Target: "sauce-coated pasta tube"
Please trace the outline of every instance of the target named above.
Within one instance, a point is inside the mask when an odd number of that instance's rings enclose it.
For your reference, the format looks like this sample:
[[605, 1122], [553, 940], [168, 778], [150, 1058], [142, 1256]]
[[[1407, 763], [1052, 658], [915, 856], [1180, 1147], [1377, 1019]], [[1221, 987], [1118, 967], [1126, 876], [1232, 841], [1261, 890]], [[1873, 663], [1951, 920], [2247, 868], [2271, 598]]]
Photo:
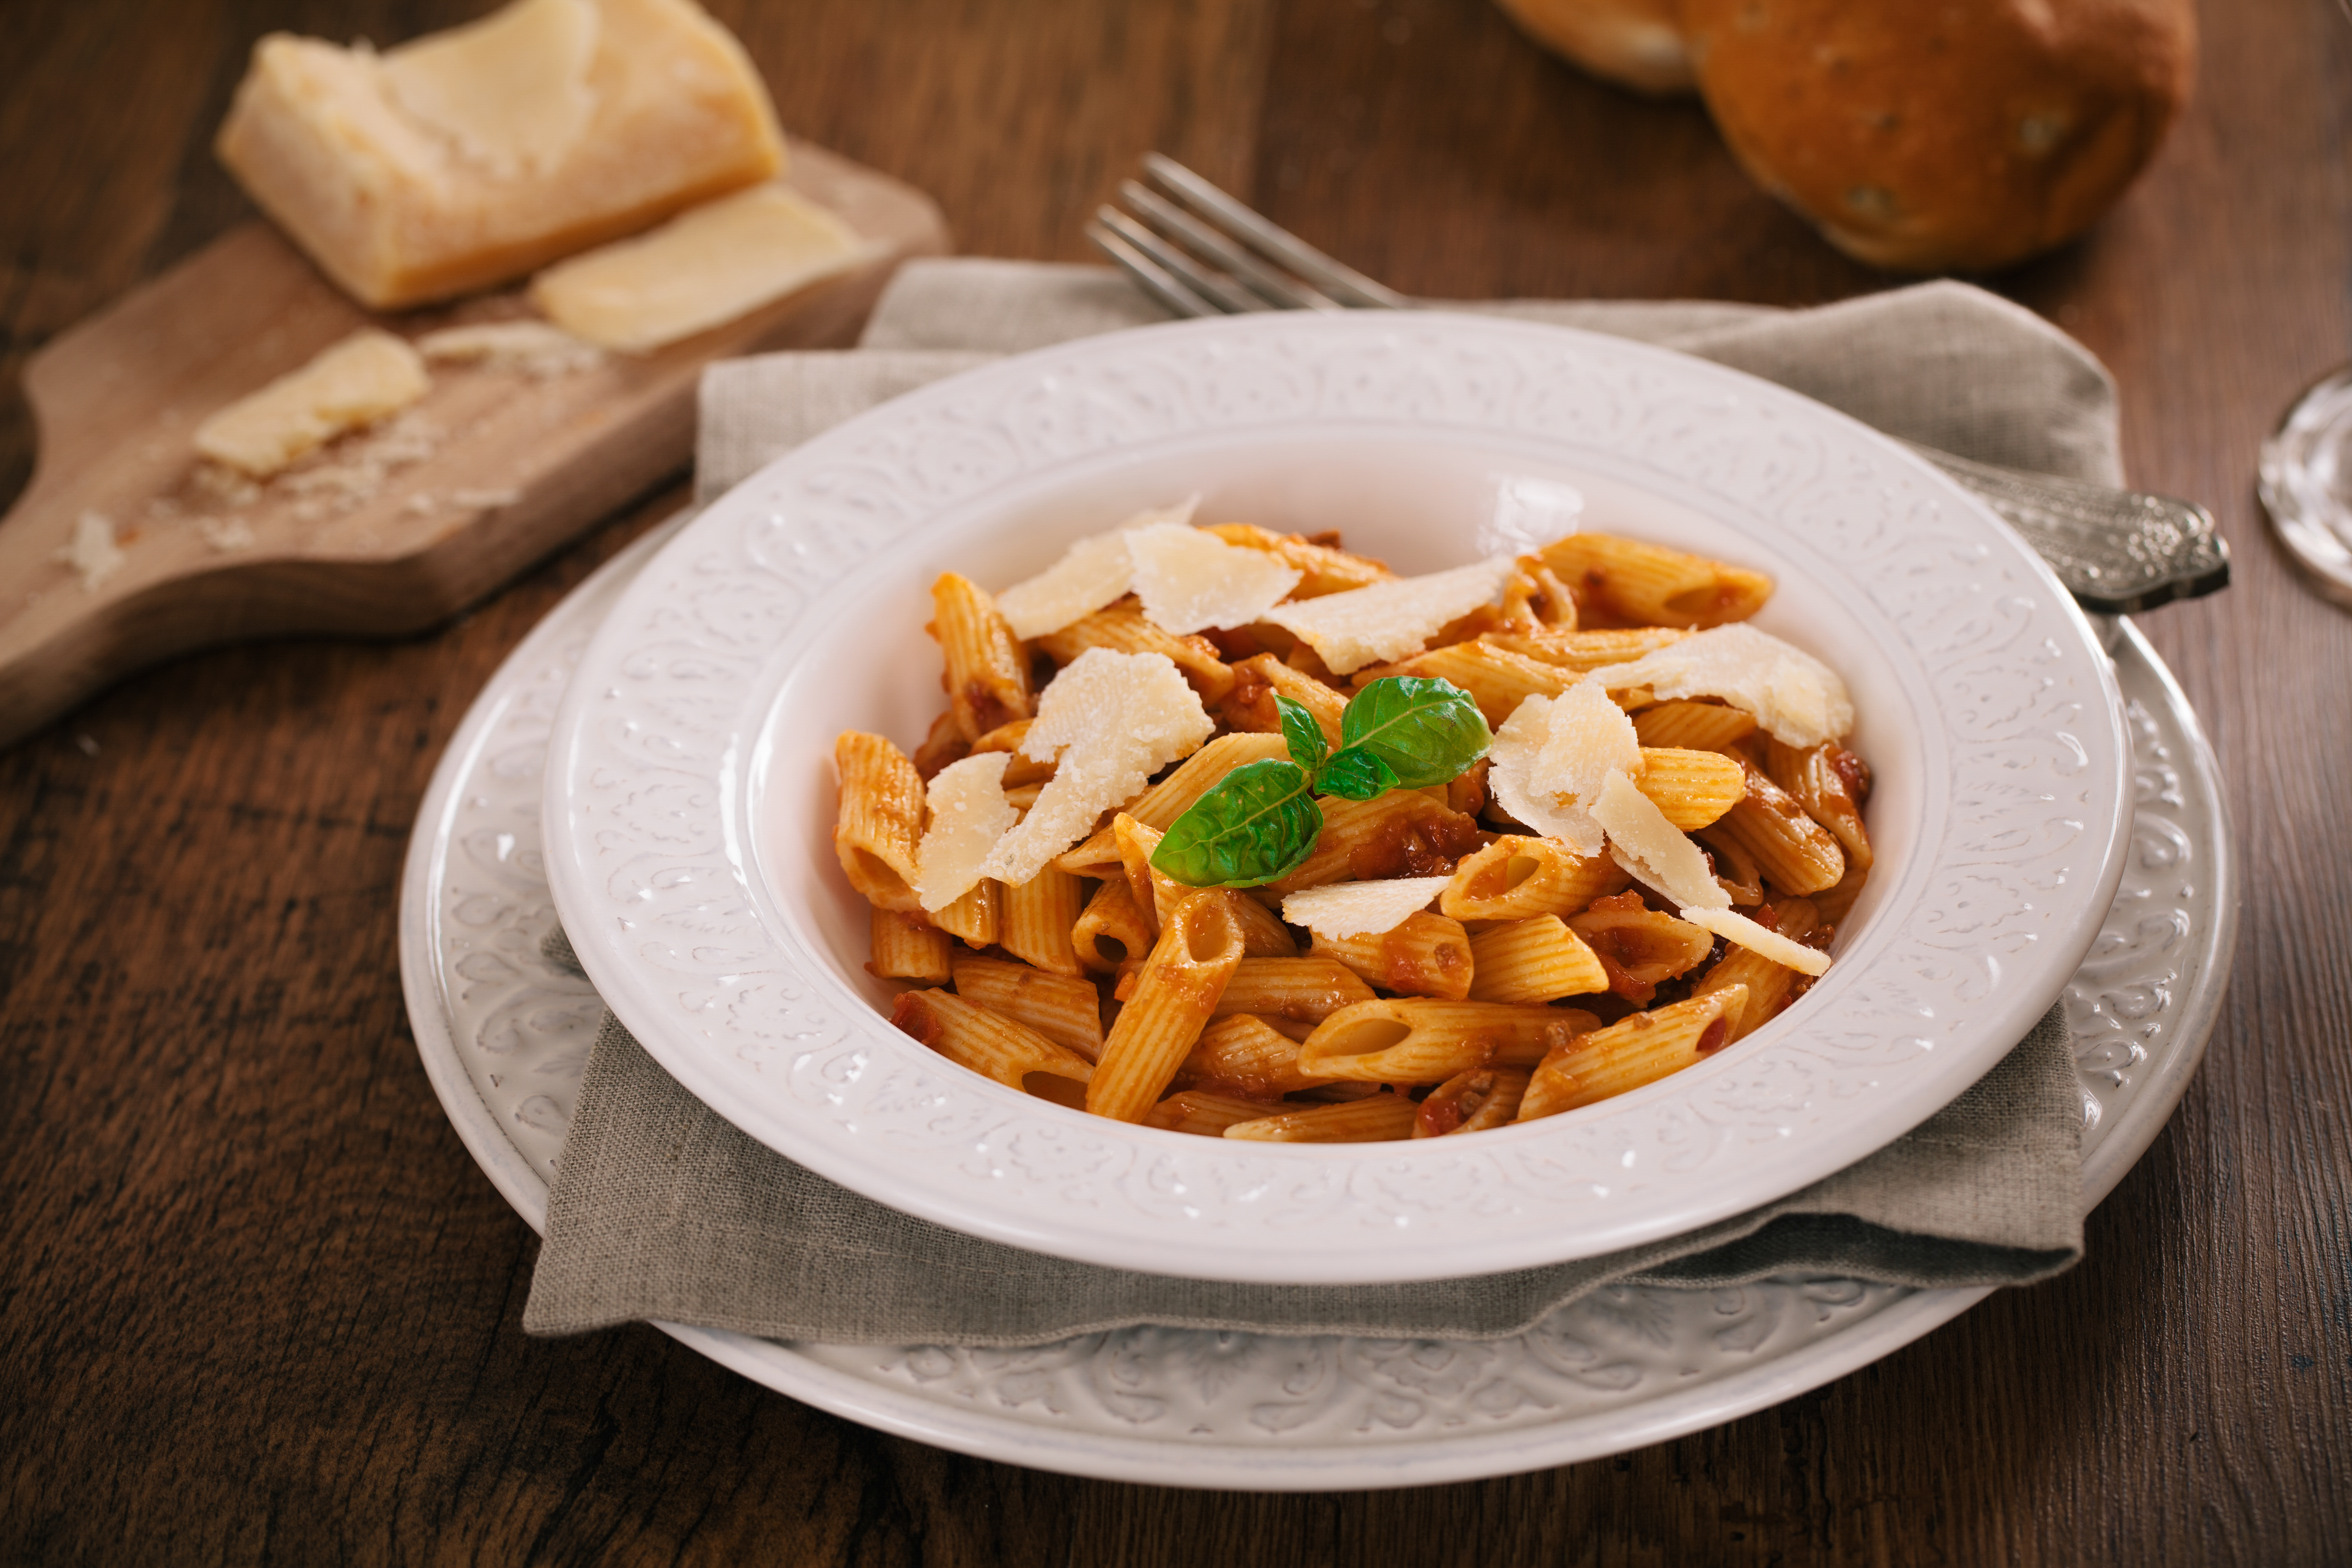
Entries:
[[1512, 1123], [1532, 1077], [1531, 1068], [1484, 1067], [1467, 1070], [1444, 1082], [1421, 1100], [1411, 1135], [1417, 1139], [1478, 1131]]
[[1516, 920], [1546, 914], [1565, 915], [1581, 910], [1595, 899], [1621, 891], [1632, 879], [1606, 855], [1580, 857], [1557, 840], [1513, 835], [1502, 837], [1460, 861], [1440, 900], [1440, 911], [1457, 920]]
[[934, 984], [945, 984], [950, 977], [953, 946], [950, 938], [929, 924], [926, 917], [877, 908], [871, 909], [869, 973], [879, 978], [914, 980]]
[[1230, 1125], [1278, 1114], [1284, 1108], [1278, 1101], [1256, 1100], [1220, 1091], [1188, 1089], [1158, 1102], [1143, 1118], [1143, 1125], [1188, 1134], [1220, 1137]]
[[1765, 877], [1782, 891], [1803, 896], [1833, 888], [1846, 873], [1845, 858], [1836, 840], [1809, 816], [1801, 805], [1759, 768], [1746, 766], [1747, 790], [1741, 800], [1709, 830], [1738, 845], [1753, 858]]
[[1725, 1045], [1748, 998], [1744, 987], [1735, 986], [1630, 1016], [1614, 1025], [1581, 1036], [1550, 1052], [1536, 1070], [1515, 1119], [1521, 1122], [1540, 1119], [1627, 1092], [1693, 1064]]
[[1642, 751], [1643, 769], [1633, 781], [1637, 789], [1655, 805], [1673, 826], [1685, 832], [1706, 827], [1725, 816], [1746, 794], [1746, 780], [1741, 762], [1710, 750], [1644, 747]]
[[1236, 895], [1209, 890], [1177, 905], [1139, 975], [1134, 991], [1111, 1028], [1087, 1095], [1086, 1109], [1094, 1113], [1129, 1122], [1140, 1121], [1162, 1094], [1213, 1013], [1223, 989], [1244, 956], [1243, 932], [1230, 908]]
[[1314, 717], [1328, 745], [1336, 749], [1340, 743], [1341, 723], [1348, 697], [1327, 684], [1280, 661], [1271, 654], [1259, 654], [1232, 665], [1236, 682], [1219, 710], [1225, 722], [1236, 731], [1279, 735], [1282, 730], [1276, 695], [1298, 702]]
[[1129, 602], [1092, 613], [1035, 639], [1035, 645], [1058, 665], [1069, 664], [1088, 648], [1098, 647], [1123, 653], [1160, 653], [1171, 658], [1206, 703], [1217, 703], [1231, 690], [1234, 680], [1231, 668], [1218, 656], [1214, 644], [1196, 635], [1176, 636], [1148, 621]]
[[1798, 801], [1808, 815], [1840, 843], [1847, 867], [1866, 871], [1874, 861], [1861, 812], [1861, 801], [1867, 789], [1867, 768], [1858, 758], [1832, 742], [1801, 750], [1772, 739], [1767, 742], [1767, 772], [1773, 781]]
[[1392, 677], [1444, 679], [1469, 694], [1490, 727], [1500, 727], [1528, 695], [1557, 696], [1581, 678], [1575, 672], [1504, 649], [1483, 640], [1438, 647], [1395, 663], [1360, 670], [1354, 679], [1359, 689], [1373, 679]]
[[1125, 973], [1140, 967], [1154, 943], [1155, 932], [1137, 908], [1124, 874], [1101, 882], [1072, 930], [1073, 946], [1084, 969], [1099, 973]]
[[1314, 935], [1310, 955], [1336, 959], [1376, 987], [1406, 994], [1459, 1000], [1468, 996], [1475, 963], [1465, 927], [1450, 918], [1420, 910], [1389, 931], [1330, 938]]
[[1724, 752], [1757, 731], [1756, 719], [1743, 710], [1720, 704], [1679, 700], [1660, 702], [1632, 716], [1636, 733], [1643, 748], [1670, 748]]
[[1197, 1084], [1230, 1087], [1249, 1095], [1270, 1100], [1334, 1081], [1328, 1077], [1304, 1072], [1297, 1067], [1301, 1044], [1279, 1033], [1257, 1016], [1244, 1014], [1213, 1017], [1181, 1063], [1180, 1078]]
[[1628, 893], [1600, 900], [1565, 922], [1596, 954], [1608, 976], [1610, 989], [1635, 1004], [1648, 1004], [1659, 984], [1683, 974], [1706, 960], [1713, 949], [1714, 936], [1690, 922], [1643, 907], [1638, 895]]
[[914, 914], [921, 910], [916, 891], [917, 851], [924, 823], [926, 802], [924, 785], [911, 761], [890, 742], [878, 735], [845, 731], [836, 740], [835, 757], [839, 778], [835, 847], [849, 883], [876, 907]]
[[990, 595], [960, 574], [945, 573], [933, 584], [934, 619], [930, 626], [942, 648], [950, 710], [964, 738], [971, 742], [1013, 721], [1033, 716], [1027, 658]]
[[[1778, 1015], [1789, 1002], [1800, 977], [1797, 972], [1744, 946], [1729, 945], [1727, 954], [1693, 984], [1692, 995], [1701, 996], [1738, 985], [1746, 987], [1747, 1000], [1738, 1017], [1730, 1024], [1726, 1043], [1736, 1042]], [[1801, 942], [1820, 925], [1813, 904], [1803, 899], [1789, 899], [1773, 906], [1771, 929], [1793, 941]]]
[[903, 992], [893, 1005], [891, 1023], [925, 1046], [967, 1068], [1016, 1090], [1033, 1091], [1032, 1077], [1055, 1078], [1079, 1084], [1087, 1084], [1096, 1069], [1083, 1057], [1031, 1028], [941, 990]]
[[1508, 1004], [1543, 1004], [1570, 995], [1597, 993], [1610, 989], [1609, 974], [1593, 951], [1557, 916], [1548, 914], [1494, 925], [1469, 937], [1475, 970], [1468, 995], [1473, 1000]]
[[1203, 530], [1231, 545], [1267, 552], [1302, 574], [1288, 597], [1293, 600], [1303, 600], [1348, 591], [1391, 579], [1394, 574], [1381, 563], [1333, 546], [1318, 544], [1298, 534], [1277, 535], [1264, 528], [1244, 523], [1210, 524]]
[[1268, 1019], [1318, 1022], [1339, 1008], [1374, 998], [1370, 986], [1344, 964], [1331, 958], [1249, 956], [1237, 967], [1218, 1005], [1218, 1015], [1249, 1014]]
[[1325, 797], [1316, 800], [1324, 824], [1311, 853], [1295, 872], [1267, 886], [1278, 896], [1342, 881], [1453, 873], [1459, 858], [1483, 847], [1486, 837], [1472, 820], [1417, 790], [1391, 790], [1367, 802]]
[[1022, 963], [970, 955], [955, 958], [951, 966], [954, 992], [964, 999], [1037, 1031], [1092, 1061], [1099, 1057], [1104, 1038], [1099, 994], [1091, 981], [1047, 973]]
[[1085, 973], [1072, 941], [1072, 931], [1085, 906], [1085, 885], [1078, 877], [1050, 864], [1027, 882], [1003, 886], [999, 942], [1004, 950], [1024, 962], [1052, 973], [1075, 977]]
[[996, 944], [1001, 929], [1001, 884], [994, 879], [983, 878], [950, 904], [931, 913], [930, 919], [943, 931], [961, 939], [969, 947], [982, 948]]
[[1471, 1068], [1492, 1065], [1532, 1067], [1552, 1050], [1598, 1025], [1595, 1016], [1577, 1009], [1414, 999], [1378, 999], [1339, 1010], [1319, 1025], [1301, 1048], [1297, 1069], [1311, 1076], [1413, 1085], [1441, 1082]]
[[1772, 580], [1765, 574], [1676, 550], [1605, 534], [1578, 531], [1543, 549], [1544, 561], [1577, 595], [1580, 612], [1624, 623], [1700, 629], [1745, 619], [1759, 612], [1772, 592]]
[[1384, 1090], [1374, 1095], [1351, 1101], [1283, 1111], [1259, 1120], [1234, 1123], [1224, 1130], [1225, 1138], [1247, 1141], [1297, 1142], [1356, 1142], [1409, 1139], [1418, 1107], [1403, 1095]]
[[1488, 634], [1481, 639], [1499, 648], [1580, 673], [1633, 660], [1690, 635], [1681, 629], [1654, 626], [1592, 630], [1501, 631]]

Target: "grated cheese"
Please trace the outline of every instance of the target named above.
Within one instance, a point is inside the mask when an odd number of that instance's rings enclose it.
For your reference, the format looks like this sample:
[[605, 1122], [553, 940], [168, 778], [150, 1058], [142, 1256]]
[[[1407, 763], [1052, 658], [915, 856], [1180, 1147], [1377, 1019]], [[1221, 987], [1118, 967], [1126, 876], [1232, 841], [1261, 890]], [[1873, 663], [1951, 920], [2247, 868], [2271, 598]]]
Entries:
[[1165, 654], [1126, 654], [1097, 647], [1087, 649], [1063, 669], [1040, 695], [1035, 717], [1023, 741], [1021, 754], [1034, 762], [1059, 762], [1026, 817], [999, 839], [982, 872], [1013, 886], [1025, 883], [1055, 858], [1090, 834], [1102, 812], [1133, 800], [1160, 768], [1199, 749], [1214, 730], [1196, 693]]
[[1829, 955], [1785, 937], [1729, 909], [1686, 909], [1682, 915], [1685, 921], [1764, 957], [1806, 974], [1817, 976], [1826, 973], [1832, 963]]
[[1334, 941], [1355, 936], [1381, 934], [1395, 929], [1438, 897], [1452, 880], [1448, 876], [1339, 883], [1292, 893], [1283, 900], [1282, 917], [1288, 923], [1305, 926], [1319, 937]]
[[1002, 780], [1013, 754], [1001, 751], [973, 754], [949, 765], [932, 778], [928, 790], [929, 822], [918, 847], [918, 895], [925, 911], [936, 912], [955, 901], [982, 879], [982, 868], [992, 850], [1018, 820], [1019, 814], [1006, 797]]
[[1244, 626], [1259, 619], [1297, 585], [1303, 574], [1268, 552], [1234, 546], [1207, 531], [1175, 523], [1158, 523], [1125, 533], [1124, 539], [1133, 564], [1132, 583], [1146, 618], [1171, 634], [1184, 635], [1208, 628]]
[[1128, 534], [1159, 525], [1186, 526], [1199, 500], [1197, 494], [1173, 507], [1139, 512], [1113, 531], [1077, 541], [1045, 572], [1009, 587], [996, 596], [996, 604], [1018, 639], [1026, 640], [1055, 631], [1117, 601], [1130, 590], [1135, 566], [1128, 546]]
[[1728, 909], [1730, 897], [1709, 872], [1704, 852], [1666, 819], [1662, 811], [1621, 772], [1611, 773], [1592, 805], [1592, 816], [1607, 832], [1611, 857], [1628, 874], [1662, 893], [1684, 910]]
[[1852, 730], [1855, 717], [1846, 689], [1837, 674], [1811, 655], [1743, 623], [1703, 631], [1632, 661], [1594, 669], [1590, 677], [1614, 689], [1648, 686], [1659, 700], [1715, 696], [1753, 715], [1763, 728], [1786, 744], [1804, 749], [1843, 736]]
[[1499, 556], [1451, 571], [1382, 583], [1272, 608], [1264, 617], [1307, 642], [1333, 672], [1345, 675], [1370, 664], [1391, 662], [1416, 653], [1444, 626], [1496, 598], [1516, 566], [1512, 556]]

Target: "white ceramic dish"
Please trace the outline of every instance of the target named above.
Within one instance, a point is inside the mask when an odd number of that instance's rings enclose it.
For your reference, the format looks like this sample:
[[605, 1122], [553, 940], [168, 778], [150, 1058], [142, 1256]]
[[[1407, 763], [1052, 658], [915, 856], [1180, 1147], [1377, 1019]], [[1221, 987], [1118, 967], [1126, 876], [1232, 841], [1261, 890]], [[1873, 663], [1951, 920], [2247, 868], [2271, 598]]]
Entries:
[[[654, 558], [594, 635], [558, 715], [545, 797], [551, 886], [581, 958], [605, 1001], [686, 1088], [759, 1141], [877, 1200], [978, 1236], [1099, 1264], [1238, 1280], [1339, 1283], [1465, 1276], [1592, 1255], [1685, 1230], [1777, 1197], [1847, 1164], [1940, 1109], [2021, 1037], [2074, 973], [2114, 894], [2128, 824], [2129, 763], [2108, 663], [2085, 620], [2036, 557], [1961, 489], [1870, 429], [1765, 382], [1625, 341], [1490, 319], [1414, 314], [1234, 319], [1117, 333], [1004, 362], [900, 398], [803, 447], [709, 508]], [[926, 589], [943, 568], [1003, 585], [1048, 563], [1069, 540], [1194, 489], [1208, 514], [1346, 535], [1407, 573], [1458, 563], [1575, 522], [1688, 547], [1770, 571], [1780, 586], [1758, 623], [1818, 653], [1847, 678], [1879, 784], [1871, 816], [1879, 865], [1826, 975], [1800, 1007], [1720, 1056], [1630, 1096], [1528, 1126], [1433, 1143], [1244, 1150], [1087, 1117], [992, 1086], [898, 1035], [877, 1009], [888, 992], [863, 973], [867, 922], [832, 855], [832, 736], [859, 727], [915, 742], [940, 705]]]
[[[1545, 1468], [1662, 1441], [1760, 1409], [1891, 1352], [1981, 1300], [1982, 1290], [1909, 1291], [1849, 1279], [1783, 1279], [1737, 1291], [1629, 1289], [1601, 1293], [1523, 1336], [1495, 1342], [1292, 1339], [1139, 1329], [1021, 1352], [777, 1342], [666, 1323], [663, 1331], [765, 1386], [881, 1430], [993, 1459], [1108, 1479], [1201, 1487], [1315, 1490], [1434, 1483]], [[591, 632], [658, 540], [648, 536], [564, 602], [499, 669], [458, 729], [423, 803], [402, 889], [401, 961], [411, 1020], [425, 1071], [462, 1141], [498, 1189], [532, 1227], [544, 1230], [549, 1183], [601, 1005], [584, 982], [541, 961], [538, 945], [555, 920], [539, 852], [541, 771], [557, 700]], [[2084, 1096], [2085, 1204], [2103, 1198], [2158, 1135], [2192, 1074], [2225, 992], [2235, 923], [2235, 870], [2214, 763], [2178, 689], [2127, 622], [2109, 634], [2136, 754], [2133, 849], [2098, 942], [2064, 992]]]

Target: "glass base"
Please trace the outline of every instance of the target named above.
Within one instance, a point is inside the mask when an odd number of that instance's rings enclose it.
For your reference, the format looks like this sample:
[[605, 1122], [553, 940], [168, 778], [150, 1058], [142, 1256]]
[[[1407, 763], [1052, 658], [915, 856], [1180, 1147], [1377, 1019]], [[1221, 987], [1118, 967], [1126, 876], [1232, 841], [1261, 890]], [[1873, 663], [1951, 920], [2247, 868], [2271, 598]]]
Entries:
[[2282, 542], [2310, 574], [2317, 589], [2334, 601], [2352, 607], [2352, 365], [2331, 373], [2303, 394], [2262, 447], [2259, 469], [2259, 496]]

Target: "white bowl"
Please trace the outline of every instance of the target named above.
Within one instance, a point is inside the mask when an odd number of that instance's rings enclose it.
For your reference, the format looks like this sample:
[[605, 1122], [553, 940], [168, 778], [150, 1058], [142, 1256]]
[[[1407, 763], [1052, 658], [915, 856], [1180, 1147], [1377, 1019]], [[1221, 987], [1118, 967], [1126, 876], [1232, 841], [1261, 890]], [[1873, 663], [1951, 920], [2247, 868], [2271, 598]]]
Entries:
[[[808, 444], [715, 503], [650, 563], [595, 636], [560, 712], [546, 794], [550, 879], [574, 947], [608, 1005], [680, 1083], [755, 1139], [872, 1198], [969, 1233], [1088, 1262], [1220, 1279], [1343, 1284], [1465, 1276], [1587, 1257], [1675, 1234], [1780, 1197], [1879, 1148], [1948, 1102], [2028, 1031], [2076, 968], [2112, 899], [2129, 820], [2127, 752], [2108, 664], [2065, 591], [2005, 525], [1912, 455], [1833, 411], [1738, 373], [1616, 339], [1490, 319], [1414, 313], [1242, 318], [1117, 333], [1004, 362], [903, 397]], [[866, 975], [866, 915], [834, 858], [832, 740], [842, 728], [876, 729], [911, 749], [942, 705], [927, 585], [947, 568], [999, 587], [1048, 564], [1070, 540], [1197, 490], [1206, 516], [1310, 531], [1329, 528], [1405, 573], [1453, 565], [1578, 524], [1709, 552], [1772, 573], [1780, 587], [1757, 623], [1825, 658], [1850, 684], [1878, 787], [1868, 813], [1878, 865], [1820, 984], [1785, 1016], [1720, 1055], [1633, 1094], [1521, 1128], [1415, 1144], [1240, 1147], [1095, 1119], [1005, 1090], [927, 1051], [887, 1025], [887, 987]]]

